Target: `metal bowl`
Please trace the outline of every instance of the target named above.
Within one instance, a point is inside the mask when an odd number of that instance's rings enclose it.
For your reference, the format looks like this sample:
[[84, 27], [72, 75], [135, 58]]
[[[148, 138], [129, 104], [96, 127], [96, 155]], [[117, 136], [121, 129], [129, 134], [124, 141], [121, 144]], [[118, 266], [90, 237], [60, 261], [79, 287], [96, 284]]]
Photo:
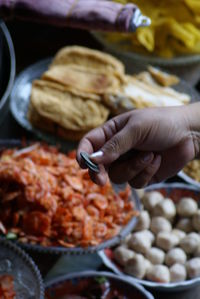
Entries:
[[37, 267], [29, 256], [21, 249], [12, 243], [6, 240], [0, 240], [0, 275], [8, 274], [12, 276], [14, 280], [14, 286], [16, 294], [16, 299], [44, 299], [44, 290], [41, 276], [39, 271]]
[[125, 289], [130, 292], [131, 292], [132, 297], [130, 298], [150, 299], [154, 299], [154, 297], [140, 285], [124, 277], [120, 277], [116, 275], [107, 272], [85, 271], [83, 272], [75, 273], [67, 275], [62, 276], [52, 280], [47, 283], [46, 282], [45, 288], [47, 293], [52, 295], [51, 299], [60, 297], [56, 294], [56, 289], [57, 287], [61, 287], [64, 283], [72, 281], [75, 289], [77, 284], [80, 280], [81, 280], [89, 278], [100, 277], [104, 277], [116, 283], [119, 288], [123, 290]]
[[[135, 226], [137, 222], [137, 217], [133, 217], [125, 227], [123, 227], [119, 234], [116, 236], [96, 246], [90, 246], [86, 248], [79, 247], [71, 248], [67, 248], [59, 246], [44, 247], [40, 245], [36, 245], [28, 244], [21, 243], [16, 240], [15, 243], [23, 248], [29, 252], [33, 251], [41, 253], [54, 254], [80, 254], [78, 255], [89, 253], [93, 253], [103, 249], [115, 246], [121, 242], [133, 229]], [[0, 140], [0, 150], [7, 148], [21, 147], [22, 146], [21, 141], [17, 140]], [[134, 206], [135, 210], [140, 211], [141, 209], [140, 201], [136, 192], [132, 189], [132, 195], [130, 199], [134, 202]], [[124, 189], [124, 185], [118, 186], [114, 185], [114, 188], [116, 192], [120, 192], [119, 191]], [[67, 144], [66, 142], [64, 151], [68, 150], [67, 149]], [[1, 236], [0, 239], [4, 239], [6, 238]], [[71, 149], [70, 144], [69, 147]]]
[[[160, 191], [163, 195], [172, 199], [177, 202], [181, 197], [186, 196], [192, 197], [200, 203], [200, 189], [194, 186], [180, 183], [160, 183], [146, 188], [145, 191], [151, 191], [155, 190]], [[157, 283], [146, 280], [139, 279], [126, 275], [131, 279], [137, 283], [141, 283], [144, 287], [153, 291], [174, 292], [192, 289], [195, 285], [200, 285], [200, 277], [194, 279], [190, 279], [182, 282], [172, 283]], [[99, 255], [106, 266], [112, 270], [115, 273], [119, 275], [125, 275], [125, 274], [109, 256], [106, 252], [100, 251]]]
[[0, 123], [2, 122], [8, 110], [9, 106], [9, 97], [14, 82], [15, 72], [15, 56], [14, 49], [11, 37], [5, 23], [0, 20]]

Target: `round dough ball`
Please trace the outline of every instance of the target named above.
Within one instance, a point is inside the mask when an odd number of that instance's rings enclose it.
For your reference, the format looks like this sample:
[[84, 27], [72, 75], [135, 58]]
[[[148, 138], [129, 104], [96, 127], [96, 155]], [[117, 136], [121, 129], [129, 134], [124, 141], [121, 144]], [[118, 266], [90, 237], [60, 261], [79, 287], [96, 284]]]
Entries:
[[146, 232], [147, 231], [140, 231], [142, 232], [137, 232], [132, 235], [128, 243], [129, 247], [130, 248], [139, 253], [141, 253], [145, 254], [149, 248], [150, 248], [152, 243], [150, 238]]
[[194, 215], [198, 208], [197, 202], [193, 199], [188, 197], [183, 197], [179, 202], [177, 205], [177, 211], [178, 215], [185, 217], [190, 217]]
[[149, 229], [150, 225], [150, 217], [148, 211], [141, 211], [141, 213], [139, 214], [137, 223], [135, 227], [134, 231], [140, 231]]
[[173, 282], [180, 282], [186, 280], [187, 274], [185, 266], [183, 264], [179, 264], [177, 263], [173, 265], [172, 265], [169, 270], [170, 270], [170, 281]]
[[170, 273], [168, 268], [164, 265], [154, 265], [147, 271], [147, 275], [146, 276], [148, 280], [159, 283], [169, 283], [170, 281]]
[[193, 216], [192, 220], [192, 224], [195, 229], [199, 232], [200, 232], [200, 210], [198, 210]]
[[164, 200], [157, 203], [154, 209], [153, 214], [156, 216], [161, 216], [170, 220], [176, 215], [176, 207], [173, 201], [169, 198], [165, 198]]
[[176, 228], [185, 232], [185, 233], [189, 233], [193, 231], [193, 229], [192, 220], [189, 218], [181, 218], [177, 223]]
[[199, 245], [194, 253], [194, 257], [200, 257], [200, 245]]
[[128, 249], [128, 243], [131, 238], [132, 234], [130, 233], [123, 239], [122, 244], [123, 247], [127, 247]]
[[195, 252], [200, 244], [200, 236], [196, 233], [191, 233], [189, 234], [184, 238], [180, 241], [180, 246], [187, 254], [191, 254]]
[[159, 217], [153, 217], [151, 223], [150, 227], [151, 231], [155, 234], [157, 234], [162, 231], [170, 232], [172, 229], [171, 223], [166, 219], [163, 217], [157, 216]]
[[152, 267], [152, 263], [147, 259], [145, 259], [145, 262], [146, 272], [150, 270], [149, 269]]
[[175, 234], [179, 239], [179, 240], [183, 239], [186, 235], [187, 234], [183, 231], [178, 229], [173, 229], [172, 232], [172, 234]]
[[114, 255], [115, 259], [121, 266], [125, 266], [128, 261], [132, 258], [133, 258], [135, 254], [132, 250], [125, 248], [127, 247], [120, 246], [118, 247], [114, 250]]
[[142, 279], [146, 274], [146, 267], [145, 258], [140, 254], [135, 254], [135, 256], [131, 259], [129, 260], [124, 269], [125, 273], [126, 273], [137, 278]]
[[149, 230], [144, 230], [143, 233], [145, 237], [150, 239], [151, 245], [152, 245], [155, 240], [155, 237], [153, 233]]
[[151, 248], [150, 248], [146, 255], [146, 257], [151, 263], [155, 265], [156, 264], [163, 264], [165, 257], [165, 252], [162, 250], [158, 248], [154, 247], [153, 247]]
[[187, 259], [187, 257], [184, 251], [180, 248], [172, 248], [172, 249], [168, 251], [165, 258], [165, 262], [167, 266], [172, 266], [172, 265], [177, 263], [180, 264], [185, 264], [185, 263]]
[[167, 251], [176, 246], [179, 244], [179, 239], [176, 235], [169, 232], [159, 232], [156, 239], [156, 245], [160, 248]]
[[143, 199], [141, 199], [145, 209], [146, 209], [150, 212], [153, 211], [153, 210], [156, 205], [157, 204], [164, 199], [163, 195], [160, 192], [156, 191], [152, 191], [150, 192], [146, 192], [142, 198]]
[[192, 279], [193, 278], [199, 277], [200, 275], [200, 258], [198, 257], [194, 258], [193, 258], [186, 263], [186, 266], [188, 277]]

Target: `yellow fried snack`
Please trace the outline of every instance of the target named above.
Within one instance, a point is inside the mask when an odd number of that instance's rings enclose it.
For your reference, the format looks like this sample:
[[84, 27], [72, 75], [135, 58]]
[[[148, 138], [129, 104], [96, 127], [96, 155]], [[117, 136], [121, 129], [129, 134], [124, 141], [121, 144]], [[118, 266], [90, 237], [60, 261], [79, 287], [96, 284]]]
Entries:
[[124, 4], [129, 2], [133, 2], [140, 8], [144, 15], [146, 15], [151, 18], [152, 22], [151, 27], [139, 28], [135, 34], [126, 34], [112, 33], [106, 35], [109, 42], [116, 43], [122, 45], [122, 43], [125, 50], [132, 50], [144, 54], [153, 54], [157, 56], [170, 58], [184, 54], [196, 54], [200, 53], [200, 1], [198, 0], [142, 0], [112, 0]]
[[[52, 85], [52, 83], [47, 81], [41, 80], [34, 80], [31, 93], [31, 106], [30, 110], [33, 109], [42, 117], [57, 124], [67, 130], [86, 132], [100, 125], [105, 122], [109, 114], [109, 110], [105, 107], [99, 101], [95, 101], [87, 98], [81, 98], [68, 91], [61, 91], [58, 85], [56, 89], [56, 84]], [[29, 113], [29, 117], [32, 121], [33, 118]]]

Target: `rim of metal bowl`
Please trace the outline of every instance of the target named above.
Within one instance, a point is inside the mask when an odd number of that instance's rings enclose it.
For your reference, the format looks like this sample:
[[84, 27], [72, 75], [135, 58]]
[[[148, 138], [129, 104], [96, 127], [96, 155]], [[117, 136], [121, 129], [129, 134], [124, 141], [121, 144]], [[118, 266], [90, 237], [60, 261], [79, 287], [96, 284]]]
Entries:
[[198, 188], [200, 188], [200, 182], [197, 181], [187, 174], [182, 170], [182, 172], [181, 170], [178, 174], [179, 177], [187, 183], [192, 185]]
[[120, 48], [120, 44], [114, 43], [113, 44], [109, 42], [104, 38], [104, 34], [99, 32], [93, 31], [91, 33], [94, 38], [107, 49], [119, 55], [128, 57], [130, 59], [134, 59], [134, 60], [139, 62], [140, 63], [151, 64], [169, 67], [172, 66], [181, 66], [192, 65], [198, 63], [200, 63], [200, 54], [192, 54], [176, 56], [172, 58], [162, 58], [157, 56], [150, 55], [140, 54], [136, 52], [131, 52], [127, 50]]
[[[86, 248], [80, 247], [70, 248], [55, 246], [46, 247], [39, 245], [35, 245], [22, 243], [16, 240], [12, 241], [17, 244], [19, 246], [28, 251], [33, 251], [41, 253], [53, 254], [57, 255], [62, 254], [73, 254], [80, 255], [88, 253], [93, 253], [104, 249], [107, 248], [115, 246], [121, 242], [133, 229], [135, 226], [137, 222], [137, 217], [135, 216], [130, 220], [126, 226], [124, 226], [118, 235], [96, 246], [90, 246]], [[14, 147], [21, 146], [21, 141], [19, 140], [0, 140], [0, 149], [4, 148], [5, 147]], [[138, 211], [142, 210], [141, 209], [141, 206], [139, 198], [136, 191], [132, 188], [132, 193], [131, 200], [133, 200], [134, 204], [134, 209]], [[116, 192], [121, 189], [119, 188], [121, 187], [116, 186]], [[4, 239], [4, 241], [6, 237], [0, 235], [0, 239]]]
[[[127, 277], [131, 280], [135, 281], [137, 283], [141, 284], [146, 288], [169, 292], [172, 291], [177, 291], [191, 288], [193, 286], [200, 284], [200, 277], [183, 281], [182, 282], [172, 283], [157, 283], [146, 280], [140, 279], [130, 276], [119, 270], [115, 263], [108, 258], [106, 254], [102, 251], [98, 253], [98, 254], [106, 266], [111, 269], [114, 273]], [[182, 183], [161, 183], [153, 185], [152, 185], [144, 189], [147, 191], [150, 191], [162, 189], [182, 189], [194, 191], [200, 194], [200, 190], [199, 188], [195, 186]]]
[[44, 297], [44, 286], [42, 278], [39, 270], [37, 266], [29, 255], [20, 248], [14, 244], [10, 241], [4, 239], [0, 239], [0, 247], [1, 245], [3, 246], [10, 249], [21, 258], [22, 258], [23, 262], [30, 268], [37, 281], [37, 282], [39, 289], [39, 296], [41, 296], [37, 299], [43, 299]]
[[4, 93], [2, 97], [1, 98], [0, 105], [0, 109], [3, 107], [10, 94], [14, 81], [16, 70], [16, 64], [15, 53], [13, 43], [9, 32], [6, 25], [5, 24], [1, 19], [0, 21], [0, 28], [2, 31], [6, 41], [9, 53], [10, 65], [10, 71], [8, 83]]
[[51, 288], [57, 285], [61, 284], [67, 280], [75, 279], [75, 278], [79, 279], [80, 278], [87, 278], [95, 276], [95, 277], [99, 277], [104, 276], [107, 278], [115, 279], [115, 280], [123, 282], [135, 288], [140, 292], [147, 298], [145, 299], [154, 299], [153, 295], [148, 292], [148, 291], [144, 289], [144, 287], [137, 283], [124, 277], [118, 276], [109, 272], [105, 272], [89, 271], [85, 271], [81, 272], [75, 272], [71, 274], [64, 275], [53, 279], [45, 283], [45, 289]]

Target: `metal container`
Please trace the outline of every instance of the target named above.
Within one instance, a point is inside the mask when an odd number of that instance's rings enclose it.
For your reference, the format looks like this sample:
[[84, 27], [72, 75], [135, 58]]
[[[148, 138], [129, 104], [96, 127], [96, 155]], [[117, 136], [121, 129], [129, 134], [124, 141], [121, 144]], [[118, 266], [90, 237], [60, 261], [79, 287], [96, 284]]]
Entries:
[[11, 37], [7, 28], [4, 22], [0, 20], [0, 125], [4, 119], [4, 118], [9, 107], [9, 96], [11, 92], [14, 81], [15, 73], [15, 56], [14, 49]]

